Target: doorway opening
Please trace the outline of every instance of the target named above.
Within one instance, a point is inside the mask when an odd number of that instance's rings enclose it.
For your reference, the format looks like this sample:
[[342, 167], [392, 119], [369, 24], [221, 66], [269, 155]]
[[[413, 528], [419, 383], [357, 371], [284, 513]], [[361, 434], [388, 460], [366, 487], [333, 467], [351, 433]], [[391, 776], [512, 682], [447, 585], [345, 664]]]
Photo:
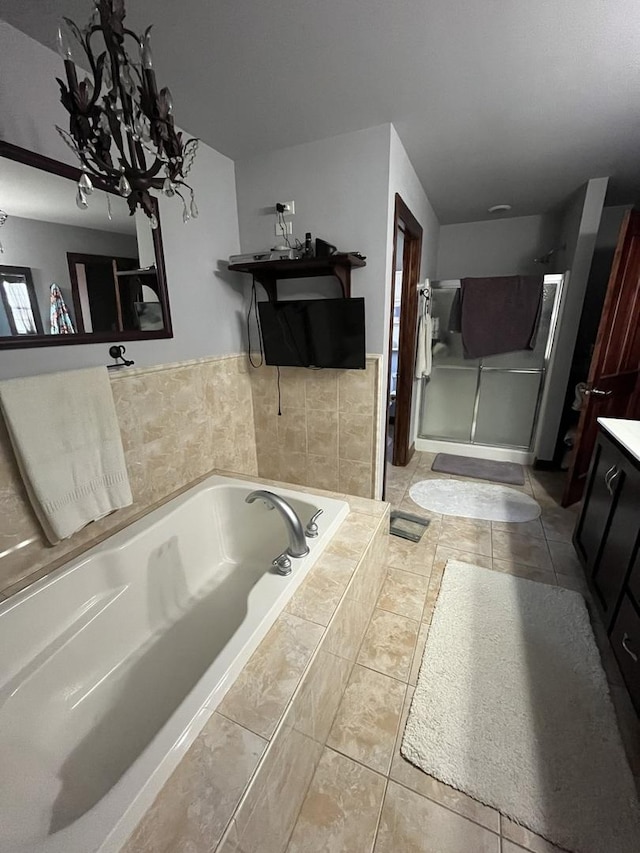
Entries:
[[395, 194], [394, 243], [391, 290], [391, 306], [389, 336], [389, 359], [386, 410], [384, 495], [387, 465], [407, 466], [415, 450], [415, 446], [411, 439], [412, 406], [415, 368], [418, 300], [423, 229], [400, 195]]

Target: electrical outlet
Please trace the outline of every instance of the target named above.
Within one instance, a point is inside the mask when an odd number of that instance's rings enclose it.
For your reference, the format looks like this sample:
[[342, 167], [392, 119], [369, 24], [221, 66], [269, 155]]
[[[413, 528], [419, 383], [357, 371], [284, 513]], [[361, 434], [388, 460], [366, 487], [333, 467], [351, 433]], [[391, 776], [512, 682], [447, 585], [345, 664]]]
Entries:
[[283, 227], [280, 223], [276, 223], [274, 227], [274, 232], [276, 236], [283, 237], [283, 230], [285, 230], [287, 235], [293, 235], [293, 227], [291, 221], [285, 221]]
[[291, 200], [292, 201], [277, 202], [284, 208], [283, 213], [284, 216], [295, 216], [295, 201]]

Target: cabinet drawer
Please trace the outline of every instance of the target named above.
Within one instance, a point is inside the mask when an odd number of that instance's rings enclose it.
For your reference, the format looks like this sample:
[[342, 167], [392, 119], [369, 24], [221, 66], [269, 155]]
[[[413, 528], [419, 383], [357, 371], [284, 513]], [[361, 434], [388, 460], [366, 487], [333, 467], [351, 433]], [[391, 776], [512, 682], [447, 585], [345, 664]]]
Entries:
[[610, 636], [612, 646], [636, 710], [640, 713], [640, 616], [628, 595], [624, 594], [621, 605]]

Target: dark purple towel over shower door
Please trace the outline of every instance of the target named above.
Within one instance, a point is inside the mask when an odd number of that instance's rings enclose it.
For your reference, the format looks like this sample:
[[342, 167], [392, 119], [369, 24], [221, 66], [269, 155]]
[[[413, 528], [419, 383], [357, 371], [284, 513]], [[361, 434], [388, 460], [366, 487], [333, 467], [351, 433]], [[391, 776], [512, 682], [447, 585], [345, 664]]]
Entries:
[[511, 276], [509, 277], [473, 278], [461, 278], [461, 330], [465, 358], [477, 358], [534, 348], [542, 304], [543, 276]]

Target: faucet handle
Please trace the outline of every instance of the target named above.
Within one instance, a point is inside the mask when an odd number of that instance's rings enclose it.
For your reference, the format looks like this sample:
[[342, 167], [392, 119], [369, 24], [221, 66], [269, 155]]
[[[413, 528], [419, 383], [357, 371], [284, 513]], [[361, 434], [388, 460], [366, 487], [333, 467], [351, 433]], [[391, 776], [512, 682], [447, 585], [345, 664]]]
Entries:
[[305, 530], [305, 534], [307, 538], [316, 538], [318, 535], [318, 526], [316, 520], [319, 516], [323, 514], [323, 510], [319, 509], [311, 518], [308, 523]]
[[278, 574], [285, 576], [291, 574], [292, 568], [291, 569], [292, 564], [286, 551], [285, 551], [273, 560], [272, 564]]

